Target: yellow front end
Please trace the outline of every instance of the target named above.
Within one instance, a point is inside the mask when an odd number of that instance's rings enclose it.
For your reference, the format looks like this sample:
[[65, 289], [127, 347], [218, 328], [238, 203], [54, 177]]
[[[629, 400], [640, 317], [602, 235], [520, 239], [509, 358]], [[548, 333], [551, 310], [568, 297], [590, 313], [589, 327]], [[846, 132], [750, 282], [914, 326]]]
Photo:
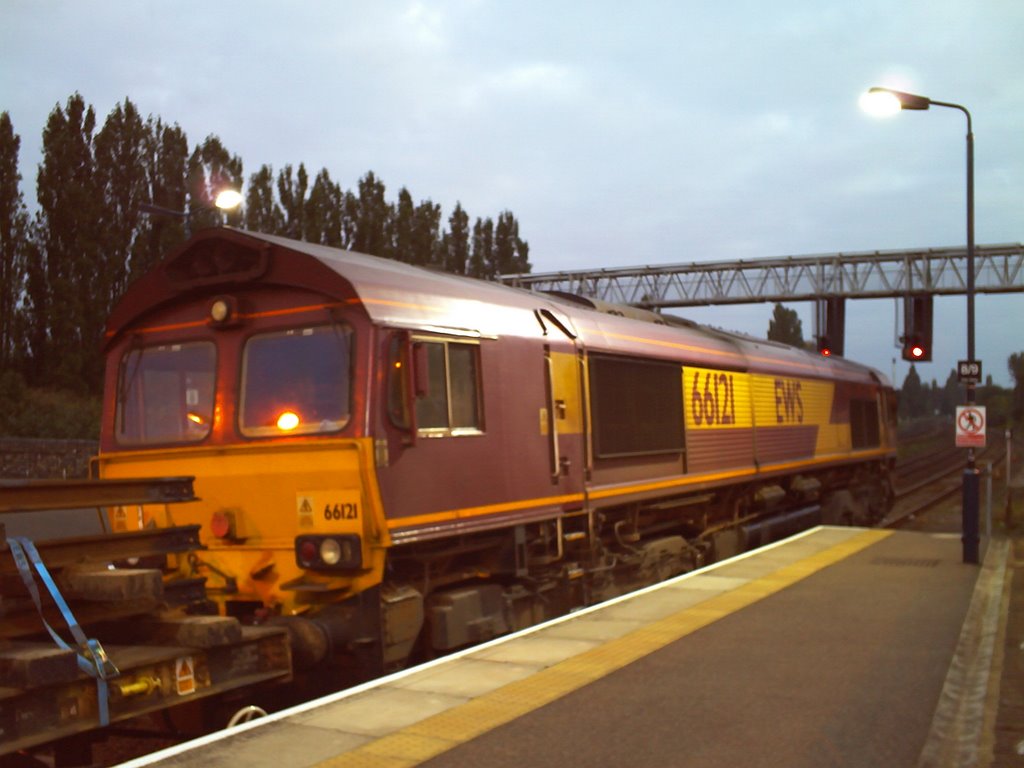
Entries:
[[[176, 564], [182, 576], [205, 577], [208, 595], [224, 613], [263, 609], [273, 615], [295, 615], [320, 605], [340, 600], [380, 584], [389, 538], [373, 468], [373, 447], [371, 439], [294, 440], [105, 453], [97, 459], [101, 478], [192, 476], [198, 501], [184, 504], [110, 509], [111, 527], [116, 531], [158, 526], [199, 524], [205, 550]], [[299, 566], [296, 548], [303, 543], [315, 562], [308, 568]], [[318, 546], [329, 539], [332, 543], [325, 560], [320, 558]]]

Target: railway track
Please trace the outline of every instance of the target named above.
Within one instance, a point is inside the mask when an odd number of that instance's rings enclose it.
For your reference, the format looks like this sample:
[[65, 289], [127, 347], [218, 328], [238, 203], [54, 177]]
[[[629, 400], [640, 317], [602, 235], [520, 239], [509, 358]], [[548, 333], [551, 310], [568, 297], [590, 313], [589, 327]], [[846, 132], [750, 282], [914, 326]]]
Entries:
[[[895, 492], [896, 502], [892, 510], [878, 526], [885, 528], [898, 528], [962, 492], [962, 477], [965, 465], [963, 449], [953, 448], [944, 448], [921, 455], [896, 465]], [[994, 455], [983, 449], [975, 458], [979, 469], [989, 460], [994, 466], [1005, 460], [1005, 453]]]

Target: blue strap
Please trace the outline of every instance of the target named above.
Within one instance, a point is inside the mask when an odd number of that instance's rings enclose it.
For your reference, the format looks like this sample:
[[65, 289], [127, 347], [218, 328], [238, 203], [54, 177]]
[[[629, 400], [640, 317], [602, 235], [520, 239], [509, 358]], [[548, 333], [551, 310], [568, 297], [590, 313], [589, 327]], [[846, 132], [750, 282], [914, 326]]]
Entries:
[[[97, 680], [98, 705], [100, 726], [109, 725], [109, 696], [107, 679], [120, 675], [118, 669], [106, 655], [100, 643], [94, 639], [88, 639], [75, 618], [31, 540], [25, 537], [9, 537], [7, 541], [22, 580], [29, 592], [46, 629], [59, 648], [75, 652], [79, 669]], [[39, 591], [31, 573], [30, 562], [37, 572], [59, 610], [72, 635], [77, 647], [73, 649], [46, 621]]]

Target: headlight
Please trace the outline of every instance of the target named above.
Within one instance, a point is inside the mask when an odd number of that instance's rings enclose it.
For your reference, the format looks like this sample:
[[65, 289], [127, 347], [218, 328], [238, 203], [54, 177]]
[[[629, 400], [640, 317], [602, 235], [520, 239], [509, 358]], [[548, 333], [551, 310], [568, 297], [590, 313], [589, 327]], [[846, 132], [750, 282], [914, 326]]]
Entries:
[[321, 542], [320, 549], [320, 558], [326, 566], [334, 566], [338, 564], [341, 559], [341, 547], [338, 541], [332, 538], [326, 538]]

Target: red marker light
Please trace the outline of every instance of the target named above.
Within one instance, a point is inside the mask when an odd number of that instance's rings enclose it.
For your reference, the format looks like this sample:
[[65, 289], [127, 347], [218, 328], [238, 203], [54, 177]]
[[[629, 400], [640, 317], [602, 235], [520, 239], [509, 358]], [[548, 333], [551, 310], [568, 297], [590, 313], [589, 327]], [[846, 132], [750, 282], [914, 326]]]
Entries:
[[211, 516], [210, 527], [211, 531], [215, 537], [224, 539], [232, 535], [232, 523], [231, 516], [223, 510], [218, 510]]
[[318, 549], [315, 543], [308, 539], [301, 542], [298, 553], [299, 559], [304, 567], [308, 567], [317, 561]]
[[821, 352], [822, 356], [827, 357], [831, 356], [831, 350], [827, 348], [825, 348], [821, 350]]
[[924, 356], [925, 350], [919, 345], [914, 345], [911, 349], [911, 355], [915, 358], [920, 358]]

